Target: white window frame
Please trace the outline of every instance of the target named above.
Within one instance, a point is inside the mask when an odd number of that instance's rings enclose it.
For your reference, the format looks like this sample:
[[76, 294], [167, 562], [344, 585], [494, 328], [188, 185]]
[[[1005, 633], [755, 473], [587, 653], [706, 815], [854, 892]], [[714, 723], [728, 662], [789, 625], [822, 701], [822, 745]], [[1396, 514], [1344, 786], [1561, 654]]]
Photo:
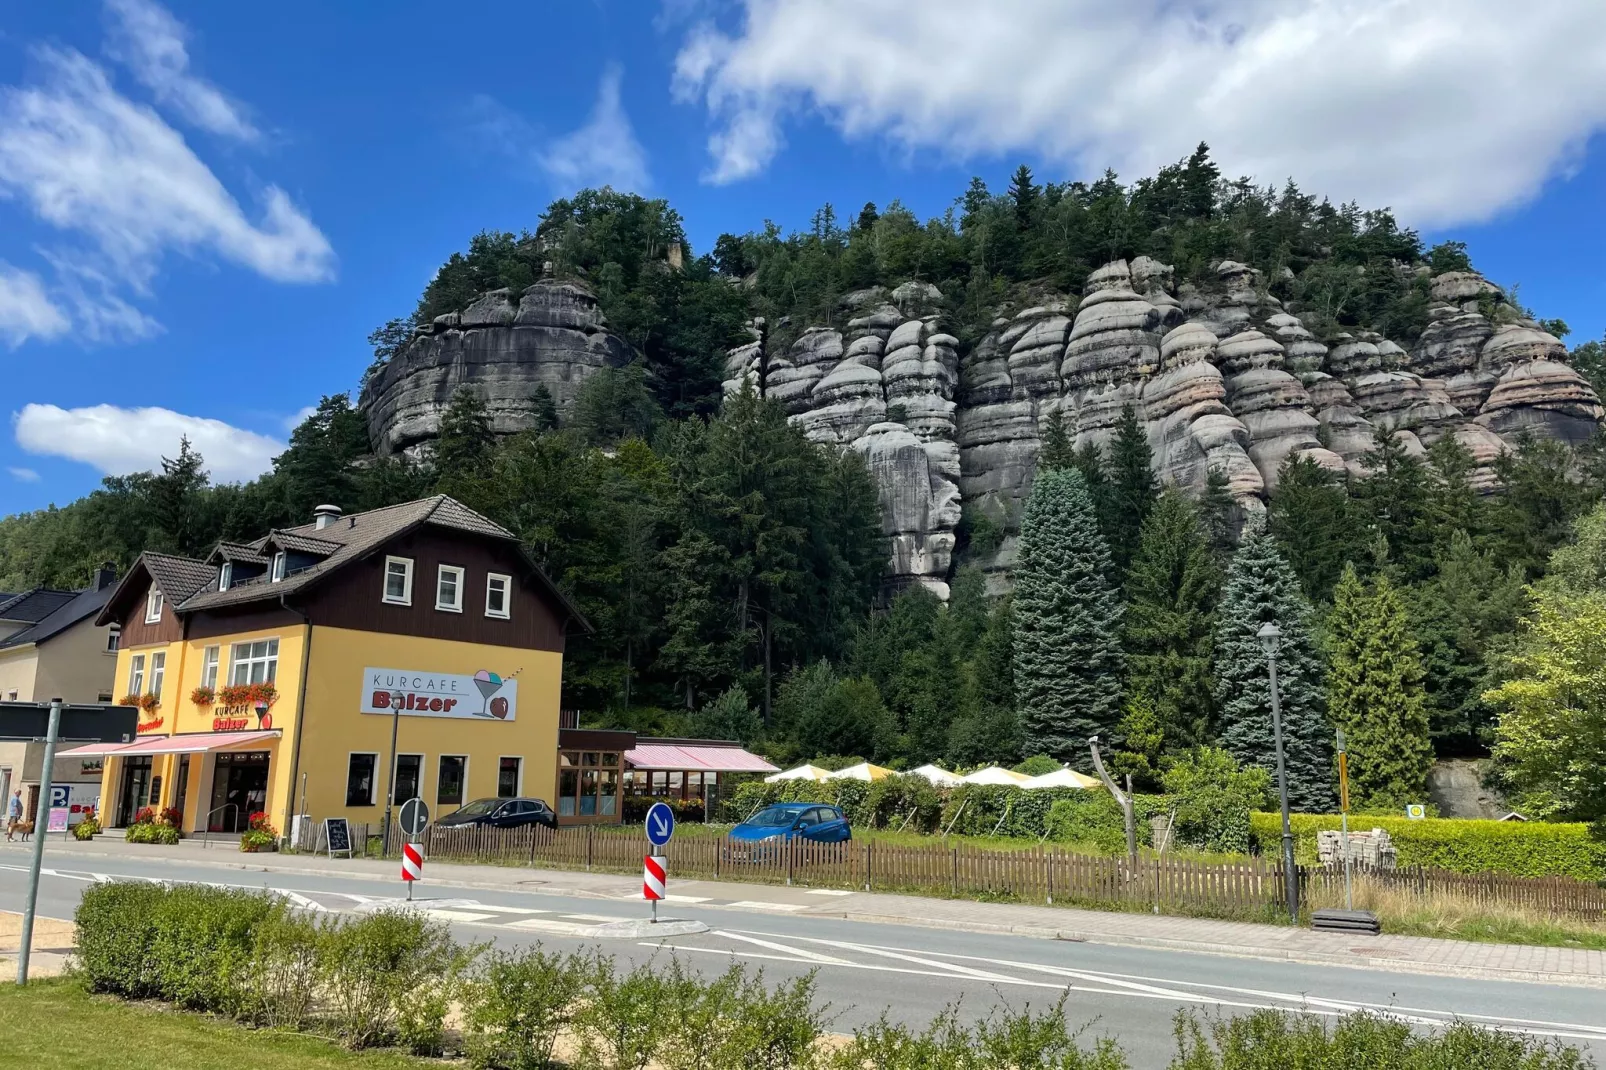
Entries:
[[128, 680], [128, 694], [135, 695], [142, 695], [145, 679], [146, 655], [141, 653], [131, 655], [130, 666], [130, 674]]
[[120, 624], [114, 623], [109, 626], [106, 640], [105, 653], [116, 654], [120, 647], [121, 633], [121, 628]]
[[209, 645], [203, 649], [203, 664], [200, 682], [202, 686], [212, 689], [215, 694], [220, 668], [220, 645]]
[[[498, 798], [514, 798], [523, 797], [523, 780], [525, 772], [524, 756], [520, 755], [499, 755], [497, 763], [497, 781], [495, 787]], [[514, 796], [500, 796], [500, 780], [501, 764], [504, 759], [514, 759], [518, 764]]]
[[[427, 786], [427, 754], [419, 752], [398, 752], [395, 756], [390, 782], [387, 787], [387, 791], [394, 793], [398, 778], [400, 762], [403, 757], [418, 758], [418, 793], [417, 798], [422, 802], [425, 798]], [[392, 799], [392, 804], [399, 808], [405, 800], [399, 800]]]
[[[464, 592], [464, 584], [467, 570], [463, 567], [442, 564], [438, 566], [436, 598], [435, 608], [439, 611], [459, 613], [463, 612]], [[454, 588], [456, 597], [455, 603], [450, 604], [441, 602], [441, 590], [442, 584], [449, 573], [455, 578]]]
[[[276, 683], [276, 672], [279, 650], [279, 637], [261, 637], [231, 644], [230, 668], [228, 678], [231, 685], [244, 684], [256, 682]], [[237, 679], [241, 665], [248, 666], [260, 662], [268, 668], [262, 681], [250, 681], [250, 671], [246, 671], [246, 679]], [[251, 654], [243, 658], [239, 655], [243, 647], [249, 651], [258, 644], [271, 644], [271, 652], [258, 656]]]
[[[442, 754], [437, 756], [436, 771], [436, 788], [437, 806], [451, 805], [462, 806], [473, 800], [469, 790], [470, 755], [464, 754]], [[462, 760], [462, 775], [460, 800], [455, 804], [442, 803], [439, 798], [440, 790], [440, 775], [442, 762], [449, 758], [457, 758]]]
[[[414, 562], [411, 558], [396, 556], [386, 556], [382, 585], [382, 602], [395, 605], [410, 606], [413, 581]], [[402, 565], [403, 585], [403, 594], [394, 598], [389, 592], [392, 565]]]
[[233, 563], [229, 561], [225, 561], [220, 567], [218, 589], [220, 591], [227, 591], [230, 587], [232, 583], [232, 573]]
[[271, 565], [271, 583], [277, 583], [282, 582], [286, 575], [287, 553], [281, 549], [274, 554]]
[[153, 586], [148, 593], [144, 621], [148, 624], [154, 624], [160, 622], [164, 605], [164, 597], [160, 589]]
[[[345, 797], [347, 806], [371, 806], [376, 805], [378, 794], [378, 752], [362, 751], [352, 751], [348, 753], [347, 774], [347, 781]], [[369, 790], [369, 797], [367, 803], [351, 803], [349, 791], [351, 778], [352, 758], [360, 755], [370, 757], [372, 761], [372, 775]]]
[[151, 652], [149, 664], [150, 694], [156, 695], [159, 700], [165, 681], [165, 651]]
[[[512, 585], [512, 577], [506, 574], [487, 573], [486, 598], [485, 616], [500, 619], [510, 619]], [[500, 611], [494, 610], [491, 604], [491, 596], [493, 585], [497, 581], [501, 581], [502, 599], [502, 607]]]

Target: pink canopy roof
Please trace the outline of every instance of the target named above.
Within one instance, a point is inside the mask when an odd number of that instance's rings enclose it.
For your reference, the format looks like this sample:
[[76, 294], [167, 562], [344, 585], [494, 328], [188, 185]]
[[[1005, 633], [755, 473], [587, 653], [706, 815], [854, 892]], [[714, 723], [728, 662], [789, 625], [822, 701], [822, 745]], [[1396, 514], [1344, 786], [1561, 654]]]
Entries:
[[119, 757], [162, 754], [195, 753], [233, 749], [246, 746], [265, 746], [281, 737], [280, 729], [247, 731], [197, 733], [153, 736], [131, 743], [100, 743], [62, 752], [63, 756], [85, 757], [95, 755], [109, 755]]
[[777, 767], [737, 746], [645, 743], [623, 753], [626, 764], [634, 769], [727, 772], [776, 772]]

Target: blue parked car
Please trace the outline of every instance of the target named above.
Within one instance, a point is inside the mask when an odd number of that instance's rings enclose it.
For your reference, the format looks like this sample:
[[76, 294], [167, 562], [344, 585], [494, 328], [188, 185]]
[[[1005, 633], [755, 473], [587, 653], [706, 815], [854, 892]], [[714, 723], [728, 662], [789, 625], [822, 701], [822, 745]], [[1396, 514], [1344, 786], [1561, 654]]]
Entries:
[[756, 855], [738, 848], [762, 844], [766, 847], [788, 844], [798, 839], [820, 843], [841, 843], [851, 840], [851, 830], [841, 809], [835, 806], [812, 803], [778, 803], [765, 808], [733, 828], [729, 835], [734, 847], [733, 858], [740, 861], [743, 855]]

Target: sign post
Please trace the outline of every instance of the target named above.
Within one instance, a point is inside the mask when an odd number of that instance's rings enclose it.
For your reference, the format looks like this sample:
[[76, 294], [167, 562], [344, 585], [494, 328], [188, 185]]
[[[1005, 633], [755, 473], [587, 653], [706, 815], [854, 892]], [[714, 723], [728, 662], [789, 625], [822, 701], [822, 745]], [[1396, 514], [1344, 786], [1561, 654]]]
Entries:
[[667, 859], [658, 851], [669, 842], [675, 827], [674, 811], [665, 802], [657, 802], [648, 811], [645, 822], [647, 838], [652, 849], [644, 860], [644, 896], [652, 905], [652, 923], [657, 924], [657, 903], [665, 897], [667, 880]]
[[39, 806], [49, 807], [52, 799], [52, 773], [59, 735], [63, 700], [55, 697], [51, 702], [41, 776], [41, 783], [35, 817], [36, 824], [25, 905], [21, 928], [16, 981], [19, 987], [27, 985], [33, 932], [36, 913], [38, 886], [43, 857], [45, 836], [37, 828]]
[[1339, 777], [1341, 820], [1341, 830], [1345, 877], [1346, 910], [1353, 910], [1353, 903], [1351, 873], [1351, 845], [1348, 833], [1347, 817], [1349, 808], [1349, 796], [1347, 774], [1347, 757], [1345, 736], [1341, 727], [1336, 731], [1336, 746]]
[[412, 900], [414, 882], [421, 879], [423, 863], [423, 845], [413, 841], [423, 833], [429, 822], [429, 809], [421, 799], [411, 798], [402, 805], [398, 820], [401, 829], [408, 839], [403, 845], [402, 878], [406, 884], [408, 901]]

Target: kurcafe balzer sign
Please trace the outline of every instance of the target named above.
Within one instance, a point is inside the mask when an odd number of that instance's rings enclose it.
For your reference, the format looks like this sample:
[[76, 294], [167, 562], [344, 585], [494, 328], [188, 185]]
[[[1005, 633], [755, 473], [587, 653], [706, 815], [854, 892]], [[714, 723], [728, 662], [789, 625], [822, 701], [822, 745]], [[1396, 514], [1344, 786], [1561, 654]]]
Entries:
[[413, 716], [512, 721], [516, 718], [517, 690], [516, 673], [506, 676], [484, 669], [468, 675], [435, 673], [410, 670], [368, 667], [364, 669], [360, 710], [364, 714]]

